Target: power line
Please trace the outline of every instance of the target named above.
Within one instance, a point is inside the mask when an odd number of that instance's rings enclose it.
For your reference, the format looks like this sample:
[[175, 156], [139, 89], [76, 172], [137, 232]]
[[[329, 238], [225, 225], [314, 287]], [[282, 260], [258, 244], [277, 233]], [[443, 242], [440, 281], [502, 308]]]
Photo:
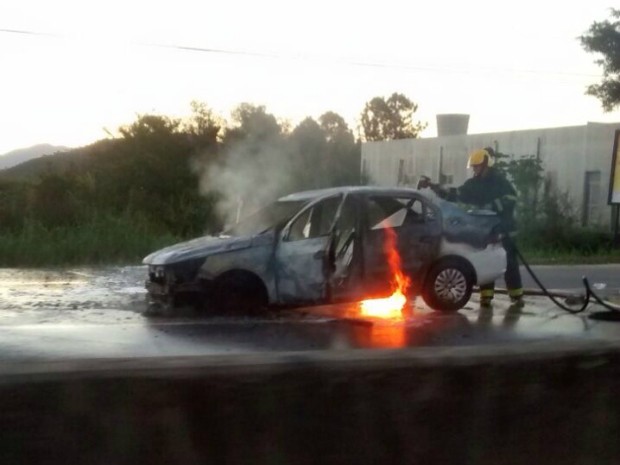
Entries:
[[57, 34], [48, 33], [32, 31], [12, 29], [0, 28], [0, 32], [3, 33], [15, 34], [30, 35], [41, 36], [56, 37], [60, 38], [61, 36]]
[[[170, 49], [193, 53], [201, 53], [266, 58], [275, 60], [298, 61], [310, 61], [329, 62], [339, 65], [346, 65], [371, 68], [392, 69], [398, 69], [408, 71], [437, 72], [470, 72], [475, 69], [476, 71], [529, 74], [565, 76], [570, 77], [599, 78], [601, 75], [561, 71], [549, 71], [545, 70], [504, 68], [475, 65], [475, 67], [425, 66], [413, 65], [405, 63], [362, 61], [345, 58], [334, 59], [323, 56], [305, 56], [277, 53], [272, 53], [203, 47], [174, 44], [148, 43], [137, 43], [136, 45], [147, 47]], [[71, 39], [71, 36], [36, 31], [0, 28], [0, 33], [28, 35], [57, 38], [58, 39]]]

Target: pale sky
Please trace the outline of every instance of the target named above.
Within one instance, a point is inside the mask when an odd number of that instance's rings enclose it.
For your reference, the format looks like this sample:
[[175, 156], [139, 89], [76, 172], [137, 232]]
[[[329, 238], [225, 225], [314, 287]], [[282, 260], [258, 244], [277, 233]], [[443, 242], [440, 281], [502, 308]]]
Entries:
[[[384, 0], [380, 2], [257, 0], [158, 0], [3, 0], [0, 6], [0, 125], [0, 153], [41, 143], [79, 147], [107, 137], [105, 129], [115, 134], [119, 126], [134, 122], [138, 114], [153, 113], [176, 117], [190, 116], [190, 101], [200, 100], [228, 119], [231, 108], [243, 102], [263, 105], [277, 117], [289, 119], [294, 125], [306, 116], [317, 118], [327, 110], [341, 114], [354, 129], [364, 104], [373, 97], [402, 92], [419, 106], [415, 119], [430, 123], [422, 137], [436, 136], [435, 116], [439, 113], [470, 113], [469, 133], [478, 133], [586, 124], [590, 121], [620, 123], [620, 111], [604, 113], [598, 100], [585, 94], [586, 85], [599, 82], [603, 70], [593, 62], [599, 57], [585, 52], [577, 39], [594, 22], [610, 18], [611, 0], [533, 1], [434, 0], [427, 2]], [[182, 47], [225, 51], [214, 53], [187, 50]]]

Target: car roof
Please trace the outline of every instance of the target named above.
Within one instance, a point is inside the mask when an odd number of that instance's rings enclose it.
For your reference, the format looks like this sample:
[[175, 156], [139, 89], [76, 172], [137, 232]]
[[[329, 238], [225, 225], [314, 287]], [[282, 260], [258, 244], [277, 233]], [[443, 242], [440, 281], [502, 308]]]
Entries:
[[300, 201], [317, 199], [323, 197], [340, 194], [382, 194], [393, 195], [417, 193], [431, 200], [433, 199], [427, 193], [414, 188], [400, 187], [366, 186], [343, 186], [339, 187], [334, 187], [312, 190], [305, 191], [294, 193], [281, 197], [278, 201]]

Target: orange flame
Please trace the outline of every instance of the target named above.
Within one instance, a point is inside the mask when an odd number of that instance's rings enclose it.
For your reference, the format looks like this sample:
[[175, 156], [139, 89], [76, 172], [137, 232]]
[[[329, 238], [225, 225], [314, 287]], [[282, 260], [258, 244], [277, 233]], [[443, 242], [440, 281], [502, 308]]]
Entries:
[[384, 246], [384, 250], [387, 256], [389, 266], [392, 278], [391, 284], [392, 290], [392, 294], [388, 297], [363, 300], [360, 304], [361, 315], [363, 316], [390, 319], [402, 319], [402, 310], [407, 301], [406, 294], [408, 288], [410, 284], [409, 278], [403, 274], [401, 267], [401, 260], [396, 247], [396, 234], [390, 226], [385, 229], [386, 235], [386, 240]]

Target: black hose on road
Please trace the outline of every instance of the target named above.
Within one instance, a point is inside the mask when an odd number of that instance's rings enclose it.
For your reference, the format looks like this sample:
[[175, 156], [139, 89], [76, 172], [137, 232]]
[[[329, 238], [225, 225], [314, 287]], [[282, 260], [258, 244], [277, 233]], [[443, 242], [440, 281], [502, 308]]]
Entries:
[[597, 312], [591, 315], [590, 318], [612, 321], [620, 321], [620, 306], [614, 305], [601, 299], [591, 288], [588, 280], [585, 275], [582, 279], [585, 289], [585, 294], [583, 302], [580, 307], [570, 307], [558, 301], [554, 295], [546, 289], [546, 288], [533, 271], [525, 259], [516, 245], [513, 243], [518, 257], [530, 275], [546, 296], [550, 298], [558, 307], [572, 314], [577, 314], [583, 312], [589, 306], [591, 297], [597, 303], [606, 309], [606, 312]]

